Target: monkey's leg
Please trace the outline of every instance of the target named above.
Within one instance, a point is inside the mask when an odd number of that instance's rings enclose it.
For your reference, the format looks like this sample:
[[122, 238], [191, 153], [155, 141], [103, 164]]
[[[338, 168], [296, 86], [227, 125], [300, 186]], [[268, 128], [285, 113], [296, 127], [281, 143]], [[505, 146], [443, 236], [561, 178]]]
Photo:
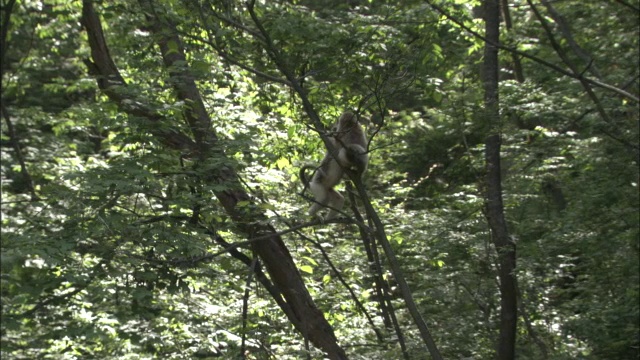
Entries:
[[308, 213], [312, 216], [316, 215], [317, 212], [326, 206], [329, 200], [329, 196], [328, 191], [321, 183], [313, 181], [309, 182], [309, 188], [311, 192], [312, 192], [314, 196], [315, 202], [309, 209]]
[[328, 194], [329, 200], [327, 204], [333, 208], [329, 210], [325, 220], [329, 220], [335, 217], [338, 213], [342, 209], [344, 205], [345, 199], [342, 195], [333, 189], [329, 189]]
[[339, 153], [338, 158], [342, 166], [349, 169], [357, 171], [358, 174], [362, 174], [366, 170], [368, 162], [368, 157], [364, 148], [359, 145], [355, 144], [351, 144], [346, 148], [342, 148]]

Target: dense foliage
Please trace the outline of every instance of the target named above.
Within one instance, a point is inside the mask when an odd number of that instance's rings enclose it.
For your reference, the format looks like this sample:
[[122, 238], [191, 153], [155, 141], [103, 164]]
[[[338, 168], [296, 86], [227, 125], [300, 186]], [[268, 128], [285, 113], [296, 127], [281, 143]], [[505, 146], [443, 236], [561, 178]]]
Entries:
[[[2, 125], [1, 356], [10, 359], [63, 359], [322, 358], [322, 351], [307, 343], [256, 277], [257, 260], [242, 229], [246, 227], [223, 206], [220, 194], [239, 189], [239, 184], [209, 179], [212, 172], [232, 168], [251, 200], [237, 202], [238, 212], [257, 212], [281, 234], [317, 307], [321, 310], [350, 359], [429, 358], [385, 258], [380, 275], [388, 285], [399, 332], [389, 324], [374, 285], [376, 275], [357, 227], [348, 221], [304, 226], [308, 204], [297, 174], [301, 164], [317, 163], [326, 152], [317, 129], [283, 71], [292, 72], [327, 126], [345, 109], [361, 110], [368, 118], [370, 165], [363, 182], [380, 217], [420, 310], [444, 359], [487, 359], [495, 355], [501, 299], [497, 278], [497, 257], [485, 215], [484, 140], [490, 130], [483, 116], [483, 9], [480, 1], [347, 1], [325, 0], [269, 1], [255, 3], [256, 24], [244, 1], [95, 1], [110, 54], [126, 85], [105, 90], [93, 66], [82, 2], [2, 0]], [[639, 7], [637, 1], [502, 1], [502, 11], [510, 23], [501, 25], [500, 120], [504, 208], [509, 232], [517, 247], [518, 323], [516, 350], [518, 359], [639, 359], [640, 287], [638, 100]], [[176, 132], [198, 137], [189, 119], [193, 106], [176, 94], [175, 74], [186, 68], [193, 77], [206, 108], [219, 149], [196, 166], [195, 155], [164, 143], [157, 133]], [[175, 28], [187, 60], [167, 66], [158, 43], [162, 33], [149, 20], [158, 13]], [[131, 104], [143, 104], [154, 120], [131, 111]], [[254, 34], [263, 30], [269, 35], [267, 43]], [[169, 54], [183, 50], [169, 41]]]

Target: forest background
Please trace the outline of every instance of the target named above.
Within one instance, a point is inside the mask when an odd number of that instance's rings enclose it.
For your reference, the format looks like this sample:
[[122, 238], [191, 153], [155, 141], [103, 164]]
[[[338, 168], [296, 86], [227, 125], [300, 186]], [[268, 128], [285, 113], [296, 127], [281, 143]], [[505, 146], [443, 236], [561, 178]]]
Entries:
[[[2, 109], [0, 148], [2, 157], [1, 326], [0, 356], [7, 359], [314, 359], [639, 359], [639, 72], [640, 3], [627, 0], [579, 1], [568, 0], [404, 1], [361, 0], [219, 1], [208, 0], [70, 1], [1, 0]], [[332, 139], [327, 129], [346, 109], [359, 113], [367, 133], [370, 164], [362, 179], [350, 176], [338, 189], [348, 200], [341, 217], [327, 222], [306, 215], [312, 200], [297, 176], [301, 165], [319, 163]]]

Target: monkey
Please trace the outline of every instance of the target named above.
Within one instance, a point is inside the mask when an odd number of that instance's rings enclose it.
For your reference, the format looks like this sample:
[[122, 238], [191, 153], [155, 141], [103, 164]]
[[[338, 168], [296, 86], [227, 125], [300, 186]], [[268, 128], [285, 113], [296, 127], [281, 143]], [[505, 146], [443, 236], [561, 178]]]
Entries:
[[[346, 169], [354, 171], [357, 176], [362, 176], [368, 166], [367, 139], [356, 115], [349, 111], [345, 111], [331, 129], [331, 135], [329, 140], [335, 149], [335, 155], [327, 152], [317, 169], [310, 165], [303, 166], [300, 170], [300, 178], [305, 189], [308, 187], [314, 195], [315, 203], [309, 208], [308, 213], [313, 217], [324, 207], [330, 207], [325, 220], [329, 220], [335, 217], [343, 207], [345, 201], [344, 197], [333, 188], [342, 180]], [[306, 175], [307, 169], [316, 169], [310, 181]]]

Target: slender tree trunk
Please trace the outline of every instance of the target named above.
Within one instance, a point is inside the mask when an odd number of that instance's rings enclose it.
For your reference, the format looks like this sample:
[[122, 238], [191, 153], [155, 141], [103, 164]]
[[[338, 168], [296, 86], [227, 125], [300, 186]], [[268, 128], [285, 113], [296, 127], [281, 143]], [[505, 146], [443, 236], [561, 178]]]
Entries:
[[[525, 81], [523, 70], [520, 59], [518, 54], [511, 53], [513, 70], [513, 76], [517, 81], [521, 83]], [[509, 0], [500, 0], [500, 4], [505, 24], [507, 31], [511, 31], [513, 27], [509, 9]]]
[[6, 61], [5, 63], [7, 48], [7, 39], [11, 22], [11, 17], [14, 6], [16, 2], [15, 0], [10, 0], [3, 4], [3, 8], [1, 12], [1, 24], [2, 26], [0, 30], [0, 78], [4, 76], [4, 73], [6, 69]]
[[483, 70], [483, 78], [485, 94], [485, 120], [488, 124], [489, 133], [485, 141], [486, 181], [486, 199], [485, 212], [491, 231], [491, 237], [497, 252], [498, 260], [498, 272], [501, 298], [500, 321], [500, 335], [498, 341], [496, 358], [500, 360], [512, 360], [515, 356], [515, 342], [517, 319], [517, 299], [515, 269], [516, 263], [516, 253], [515, 244], [510, 238], [505, 220], [501, 186], [500, 151], [501, 146], [499, 108], [498, 83], [499, 68], [498, 57], [499, 31], [499, 0], [485, 0], [485, 11], [486, 37]]

